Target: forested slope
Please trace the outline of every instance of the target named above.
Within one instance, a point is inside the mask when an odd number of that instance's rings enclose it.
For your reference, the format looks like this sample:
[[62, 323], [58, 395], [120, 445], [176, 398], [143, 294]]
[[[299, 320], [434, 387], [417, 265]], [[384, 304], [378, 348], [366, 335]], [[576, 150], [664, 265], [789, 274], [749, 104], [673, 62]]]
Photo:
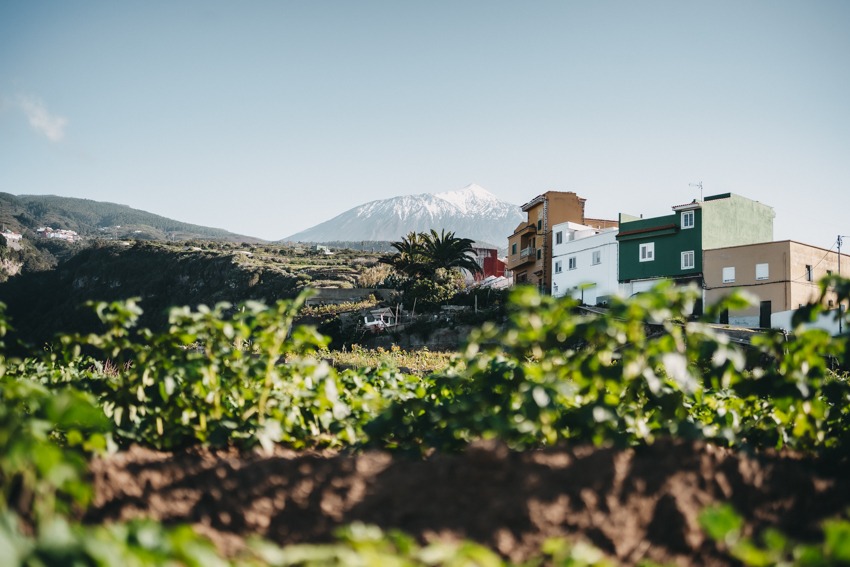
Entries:
[[252, 299], [270, 302], [293, 297], [307, 281], [283, 267], [270, 263], [252, 262], [250, 256], [241, 250], [223, 249], [204, 250], [183, 248], [153, 243], [136, 242], [130, 245], [118, 243], [102, 243], [86, 249], [50, 270], [19, 275], [0, 285], [0, 301], [6, 304], [15, 329], [11, 336], [29, 343], [42, 344], [60, 332], [88, 332], [95, 328], [96, 318], [84, 304], [88, 301], [113, 301], [129, 297], [139, 297], [145, 312], [142, 325], [161, 330], [167, 321], [166, 308], [175, 305], [212, 305], [221, 301], [237, 302]]

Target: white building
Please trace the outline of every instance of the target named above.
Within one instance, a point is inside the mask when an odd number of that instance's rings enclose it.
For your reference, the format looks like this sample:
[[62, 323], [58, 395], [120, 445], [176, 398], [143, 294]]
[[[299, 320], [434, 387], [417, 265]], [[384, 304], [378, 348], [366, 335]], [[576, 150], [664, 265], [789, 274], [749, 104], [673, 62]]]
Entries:
[[551, 294], [557, 297], [569, 295], [587, 305], [604, 304], [609, 296], [621, 294], [620, 285], [618, 281], [618, 244], [616, 238], [617, 228], [598, 229], [571, 222], [553, 225], [552, 253], [553, 257]]
[[5, 238], [7, 242], [20, 242], [22, 239], [22, 234], [13, 232], [5, 228], [1, 234]]
[[46, 238], [57, 239], [70, 242], [76, 242], [79, 238], [78, 233], [72, 230], [62, 229], [54, 229], [50, 227], [39, 227], [36, 232], [40, 236]]
[[7, 247], [16, 250], [21, 250], [22, 234], [13, 232], [9, 230], [4, 228], [2, 235], [5, 239]]

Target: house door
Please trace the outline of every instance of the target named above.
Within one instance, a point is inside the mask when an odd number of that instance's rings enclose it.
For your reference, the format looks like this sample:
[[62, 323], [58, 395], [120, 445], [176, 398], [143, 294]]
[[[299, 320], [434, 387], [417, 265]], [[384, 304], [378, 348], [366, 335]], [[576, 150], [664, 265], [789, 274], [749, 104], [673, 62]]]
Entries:
[[727, 324], [728, 326], [729, 320], [729, 313], [728, 309], [724, 309], [720, 314], [719, 321], [720, 324]]
[[703, 316], [703, 301], [701, 298], [696, 300], [695, 304], [693, 309], [692, 318], [697, 319]]
[[771, 328], [771, 301], [761, 301], [760, 305], [759, 326], [762, 328]]

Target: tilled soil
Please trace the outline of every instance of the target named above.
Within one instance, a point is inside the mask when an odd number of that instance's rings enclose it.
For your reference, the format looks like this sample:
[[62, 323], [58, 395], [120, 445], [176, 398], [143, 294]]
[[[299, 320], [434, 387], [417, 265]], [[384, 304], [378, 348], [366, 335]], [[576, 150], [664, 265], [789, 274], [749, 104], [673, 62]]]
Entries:
[[729, 559], [700, 529], [697, 518], [703, 507], [722, 502], [730, 503], [744, 516], [749, 534], [771, 525], [800, 540], [819, 537], [821, 520], [842, 513], [850, 506], [850, 466], [845, 462], [826, 462], [784, 454], [748, 455], [702, 443], [663, 441], [646, 448], [624, 449], [581, 447], [512, 452], [497, 444], [479, 444], [458, 455], [436, 454], [422, 461], [373, 451], [357, 455], [306, 453], [277, 449], [273, 455], [194, 449], [171, 453], [136, 448], [94, 461], [91, 466], [96, 495], [87, 522], [149, 517], [168, 523], [189, 523], [211, 538], [225, 554], [237, 553], [245, 536], [260, 535], [280, 544], [329, 541], [335, 528], [357, 521], [402, 530], [422, 540], [467, 538], [484, 544], [516, 562], [538, 553], [542, 542], [553, 535], [586, 540], [629, 566], [643, 559], [683, 565], [728, 565]]

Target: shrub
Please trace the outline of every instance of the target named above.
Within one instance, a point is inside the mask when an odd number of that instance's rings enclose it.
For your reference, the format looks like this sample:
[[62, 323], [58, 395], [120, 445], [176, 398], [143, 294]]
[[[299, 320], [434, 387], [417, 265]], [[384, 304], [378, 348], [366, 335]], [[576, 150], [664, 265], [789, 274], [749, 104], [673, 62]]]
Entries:
[[[367, 429], [375, 443], [419, 452], [427, 447], [452, 450], [478, 438], [500, 438], [517, 449], [553, 444], [563, 440], [630, 445], [652, 442], [658, 435], [703, 438], [732, 446], [785, 447], [813, 451], [847, 448], [848, 440], [848, 404], [850, 393], [846, 378], [828, 372], [827, 361], [841, 352], [844, 345], [820, 330], [799, 331], [789, 341], [781, 333], [770, 333], [752, 341], [754, 366], [747, 367], [747, 353], [711, 324], [686, 320], [700, 294], [696, 288], [678, 288], [664, 283], [648, 294], [613, 301], [605, 316], [580, 312], [574, 299], [542, 296], [530, 287], [517, 288], [512, 294], [506, 327], [487, 324], [472, 334], [464, 355], [465, 370], [455, 368], [429, 378], [424, 395], [394, 405]], [[734, 293], [713, 309], [739, 308], [747, 303], [747, 297]]]

